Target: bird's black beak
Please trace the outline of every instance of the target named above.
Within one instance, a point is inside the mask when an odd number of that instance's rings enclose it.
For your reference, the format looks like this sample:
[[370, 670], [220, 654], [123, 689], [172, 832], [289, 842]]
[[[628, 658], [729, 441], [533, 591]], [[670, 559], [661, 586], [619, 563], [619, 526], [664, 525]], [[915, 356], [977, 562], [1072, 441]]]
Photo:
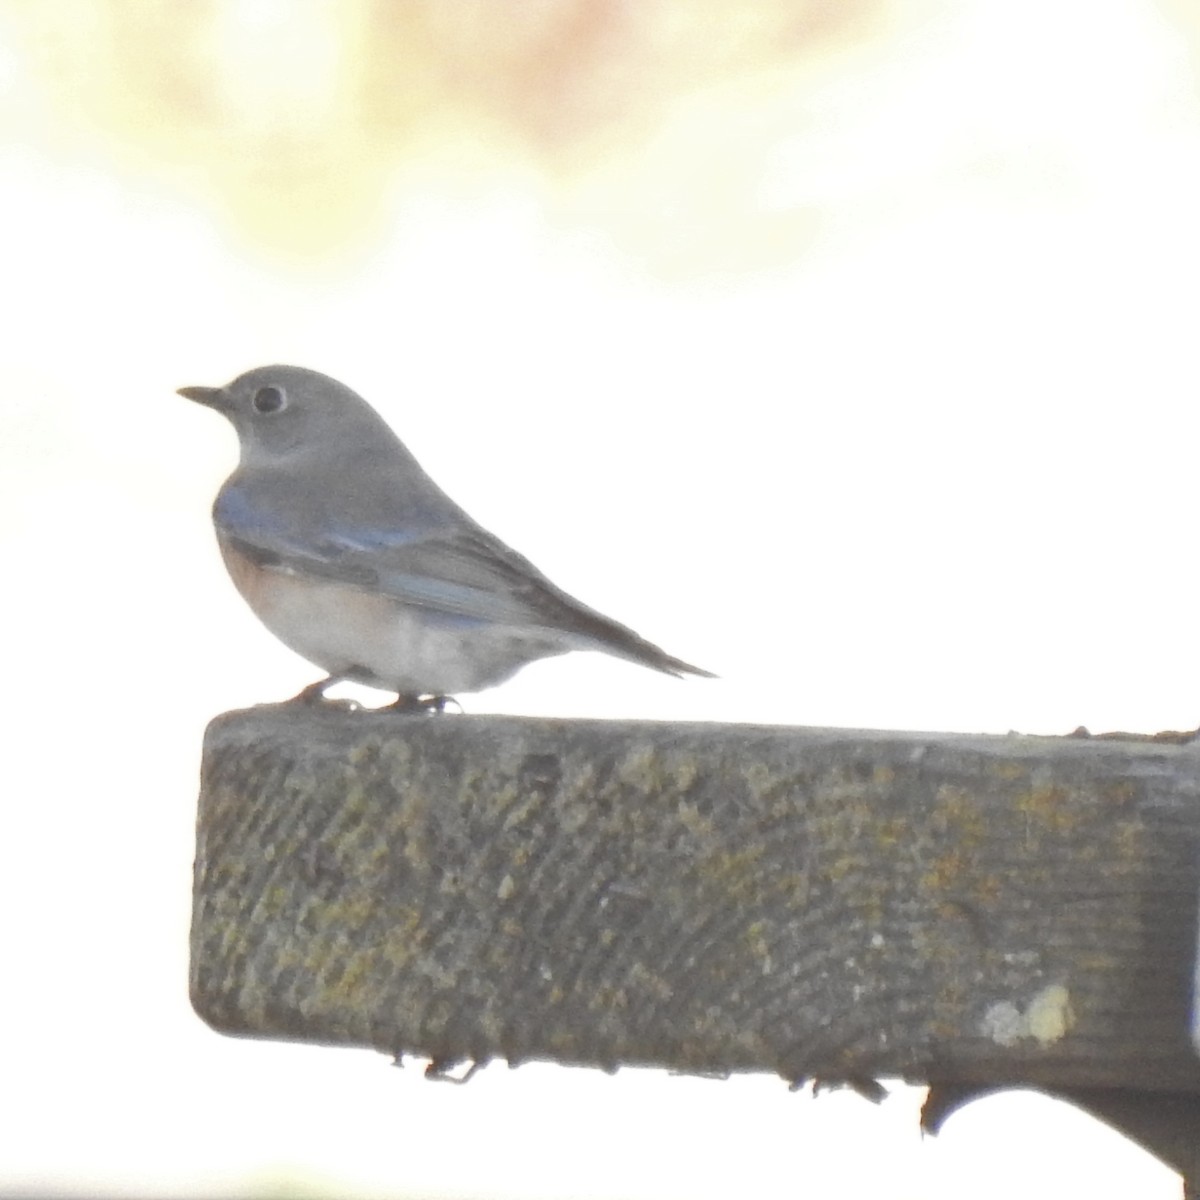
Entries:
[[227, 407], [227, 398], [224, 389], [210, 387], [192, 386], [177, 389], [177, 394], [193, 401], [215, 409], [222, 412]]

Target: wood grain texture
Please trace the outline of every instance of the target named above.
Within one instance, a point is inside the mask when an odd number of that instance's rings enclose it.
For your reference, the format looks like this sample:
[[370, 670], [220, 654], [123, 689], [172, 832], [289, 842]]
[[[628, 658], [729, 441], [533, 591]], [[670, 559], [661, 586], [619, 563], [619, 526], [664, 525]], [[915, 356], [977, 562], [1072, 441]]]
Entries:
[[721, 725], [402, 715], [289, 704], [223, 715], [209, 726], [204, 753], [192, 935], [191, 995], [198, 1014], [222, 1032], [357, 1046], [451, 1062], [542, 1059], [604, 1067], [648, 1063], [694, 1073], [764, 1070], [802, 1077], [1200, 1090], [1200, 1063], [1189, 1037], [1197, 910], [1200, 754], [1194, 747], [1120, 741], [912, 734]]

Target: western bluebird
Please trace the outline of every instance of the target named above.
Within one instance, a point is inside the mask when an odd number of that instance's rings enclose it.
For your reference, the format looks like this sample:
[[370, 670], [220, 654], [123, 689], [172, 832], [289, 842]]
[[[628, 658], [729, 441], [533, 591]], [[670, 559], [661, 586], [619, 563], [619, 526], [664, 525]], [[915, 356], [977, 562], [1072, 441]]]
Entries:
[[360, 396], [328, 376], [293, 366], [268, 366], [246, 372], [224, 388], [184, 387], [178, 394], [214, 409], [230, 419], [240, 439], [240, 463], [218, 493], [213, 512], [219, 546], [233, 581], [256, 615], [285, 644], [330, 674], [300, 694], [317, 700], [334, 681], [351, 680], [398, 692], [400, 709], [441, 709], [448, 695], [495, 686], [534, 660], [578, 649], [602, 650], [672, 675], [711, 675], [672, 656], [563, 592], [526, 560], [472, 520], [430, 479], [381, 417]]

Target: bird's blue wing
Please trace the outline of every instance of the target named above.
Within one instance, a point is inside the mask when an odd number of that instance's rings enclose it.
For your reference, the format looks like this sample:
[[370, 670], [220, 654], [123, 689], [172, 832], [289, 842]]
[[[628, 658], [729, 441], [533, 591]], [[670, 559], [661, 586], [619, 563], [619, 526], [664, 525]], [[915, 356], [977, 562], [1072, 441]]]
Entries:
[[213, 513], [220, 536], [262, 567], [336, 581], [384, 595], [446, 621], [498, 623], [568, 637], [671, 674], [710, 674], [678, 659], [562, 591], [528, 561], [456, 509], [452, 519], [398, 519], [384, 526], [363, 521], [339, 523], [326, 512], [318, 516], [300, 495], [293, 505], [258, 505], [247, 491], [228, 484], [219, 497]]
[[[328, 579], [390, 596], [395, 600], [452, 617], [524, 624], [574, 625], [567, 605], [575, 605], [530, 563], [466, 518], [450, 523], [381, 528], [361, 524], [341, 525], [288, 506], [255, 504], [250, 492], [229, 486], [219, 496], [213, 514], [219, 533], [240, 551], [264, 568]], [[557, 596], [556, 613], [545, 612], [537, 597], [544, 591]]]

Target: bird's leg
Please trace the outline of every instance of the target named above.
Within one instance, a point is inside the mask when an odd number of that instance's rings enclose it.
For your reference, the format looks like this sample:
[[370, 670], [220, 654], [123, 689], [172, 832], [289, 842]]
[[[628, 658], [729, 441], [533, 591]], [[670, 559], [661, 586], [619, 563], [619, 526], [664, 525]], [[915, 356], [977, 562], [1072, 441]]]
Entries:
[[341, 681], [343, 677], [331, 675], [326, 678], [309, 685], [300, 691], [290, 702], [306, 704], [317, 704], [325, 701], [325, 693], [326, 689]]

